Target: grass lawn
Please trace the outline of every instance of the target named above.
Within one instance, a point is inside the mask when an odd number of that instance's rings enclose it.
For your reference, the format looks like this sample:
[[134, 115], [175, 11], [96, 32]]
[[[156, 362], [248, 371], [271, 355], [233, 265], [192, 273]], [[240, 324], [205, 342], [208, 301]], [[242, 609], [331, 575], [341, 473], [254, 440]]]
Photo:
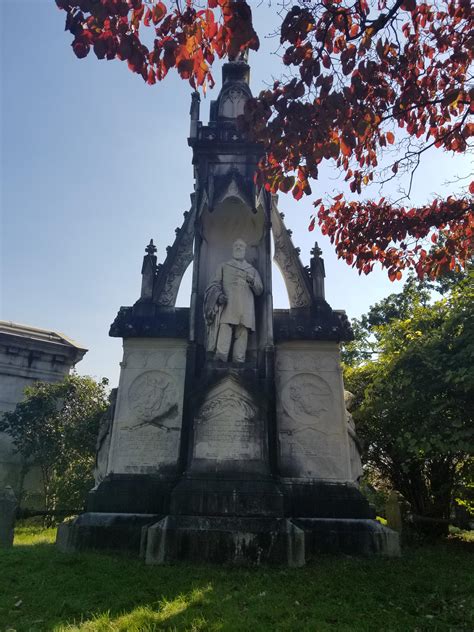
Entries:
[[54, 547], [55, 530], [20, 527], [16, 532], [14, 548], [0, 551], [0, 631], [30, 632], [48, 630], [114, 631], [143, 632], [163, 630], [194, 631], [277, 631], [345, 632], [433, 631], [470, 632], [474, 629], [474, 540], [455, 538], [438, 545], [406, 550], [400, 559], [369, 559], [321, 557], [310, 566], [300, 569], [274, 568], [241, 568], [180, 565], [148, 568], [139, 560], [102, 554], [61, 555]]

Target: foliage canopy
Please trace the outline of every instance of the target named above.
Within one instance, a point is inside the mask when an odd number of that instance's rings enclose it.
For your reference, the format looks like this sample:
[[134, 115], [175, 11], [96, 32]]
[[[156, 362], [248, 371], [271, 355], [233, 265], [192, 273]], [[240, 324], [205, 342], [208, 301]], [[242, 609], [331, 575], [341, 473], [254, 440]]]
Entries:
[[403, 495], [417, 515], [428, 517], [448, 519], [455, 494], [464, 483], [474, 452], [474, 311], [474, 285], [471, 279], [466, 279], [453, 288], [448, 296], [430, 305], [425, 288], [418, 290], [412, 282], [407, 284], [402, 295], [393, 295], [372, 309], [361, 328], [367, 337], [360, 337], [360, 347], [367, 349], [367, 354], [351, 352], [346, 359], [353, 365], [346, 368], [346, 384], [356, 396], [354, 415], [358, 432], [366, 444], [366, 463]]
[[[256, 181], [274, 193], [291, 191], [296, 200], [311, 193], [310, 180], [317, 180], [322, 162], [331, 161], [339, 168], [353, 193], [360, 194], [369, 182], [385, 182], [404, 172], [412, 177], [423, 153], [433, 147], [460, 154], [468, 150], [474, 134], [474, 89], [472, 85], [473, 35], [473, 15], [469, 0], [446, 0], [418, 2], [414, 0], [289, 0], [268, 8], [281, 14], [280, 40], [286, 77], [248, 103], [241, 123], [248, 136], [264, 146]], [[216, 58], [236, 59], [245, 48], [258, 49], [259, 40], [253, 26], [251, 8], [245, 1], [223, 0], [163, 2], [156, 0], [56, 0], [56, 4], [67, 13], [66, 28], [74, 37], [72, 48], [80, 59], [92, 49], [98, 58], [126, 60], [128, 67], [151, 85], [163, 79], [173, 68], [195, 88], [213, 86], [212, 65]], [[335, 246], [338, 256], [367, 275], [378, 261], [387, 271], [391, 280], [400, 279], [404, 269], [414, 268], [420, 278], [464, 266], [472, 247], [474, 180], [464, 197], [433, 200], [418, 208], [382, 199], [378, 201], [345, 200], [342, 193], [331, 200], [314, 200], [315, 213], [309, 227], [311, 231], [317, 223]], [[386, 150], [398, 144], [396, 156]], [[147, 45], [150, 29], [153, 37], [153, 45]], [[436, 245], [430, 251], [425, 242]]]
[[101, 417], [108, 405], [105, 378], [99, 384], [89, 377], [72, 374], [59, 383], [38, 382], [25, 389], [25, 399], [18, 403], [14, 411], [6, 412], [0, 420], [0, 431], [8, 433], [12, 437], [14, 445], [23, 458], [26, 466], [36, 465], [41, 467], [45, 498], [46, 510], [65, 509], [81, 509], [86, 494], [93, 484], [93, 471], [96, 441]]

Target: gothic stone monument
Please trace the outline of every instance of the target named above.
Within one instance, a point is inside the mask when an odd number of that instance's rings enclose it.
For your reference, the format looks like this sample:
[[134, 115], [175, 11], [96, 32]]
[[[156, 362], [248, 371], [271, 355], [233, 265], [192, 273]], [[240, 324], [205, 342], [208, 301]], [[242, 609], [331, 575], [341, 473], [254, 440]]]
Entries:
[[[303, 266], [277, 207], [277, 198], [253, 183], [261, 148], [244, 140], [235, 121], [250, 96], [248, 64], [241, 60], [223, 65], [223, 85], [217, 100], [211, 103], [209, 125], [199, 122], [199, 94], [192, 95], [190, 140], [196, 181], [191, 207], [163, 263], [158, 265], [152, 240], [143, 261], [141, 298], [131, 307], [121, 307], [109, 335], [122, 338], [124, 351], [119, 387], [101, 433], [96, 487], [90, 492], [86, 513], [59, 529], [58, 543], [64, 551], [103, 547], [132, 550], [153, 564], [177, 560], [302, 564], [317, 552], [398, 554], [398, 534], [377, 524], [373, 511], [356, 486], [360, 465], [351, 453], [354, 448], [353, 432], [345, 405], [338, 344], [353, 337], [345, 312], [332, 310], [324, 296], [324, 265], [316, 243], [309, 270]], [[290, 301], [290, 310], [272, 309], [271, 240], [273, 235], [275, 260], [284, 277]], [[193, 265], [191, 308], [174, 307], [182, 276], [191, 261]]]

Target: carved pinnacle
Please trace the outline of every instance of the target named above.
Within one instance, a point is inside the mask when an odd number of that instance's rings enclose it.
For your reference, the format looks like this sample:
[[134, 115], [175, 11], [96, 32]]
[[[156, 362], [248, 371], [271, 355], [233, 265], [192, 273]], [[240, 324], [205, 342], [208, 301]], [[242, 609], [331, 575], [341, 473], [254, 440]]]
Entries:
[[318, 243], [316, 240], [314, 248], [311, 251], [311, 255], [313, 255], [315, 257], [319, 257], [323, 254], [321, 249], [319, 248]]
[[154, 255], [157, 251], [157, 249], [155, 245], [154, 244], [153, 239], [150, 239], [150, 243], [148, 245], [145, 249], [145, 252], [150, 255]]

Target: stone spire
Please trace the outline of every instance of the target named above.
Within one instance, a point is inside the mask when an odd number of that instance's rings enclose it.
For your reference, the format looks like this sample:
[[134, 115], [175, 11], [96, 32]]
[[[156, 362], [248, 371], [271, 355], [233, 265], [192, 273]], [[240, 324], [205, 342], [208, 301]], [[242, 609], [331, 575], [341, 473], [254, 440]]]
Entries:
[[313, 297], [317, 299], [325, 299], [325, 286], [324, 288], [325, 270], [324, 261], [321, 256], [323, 251], [319, 247], [317, 242], [315, 242], [315, 246], [311, 251], [312, 257], [310, 262], [310, 266], [313, 289]]
[[200, 96], [198, 91], [193, 91], [192, 96], [190, 111], [190, 138], [196, 138], [198, 133], [198, 129], [200, 112]]
[[151, 300], [153, 295], [153, 287], [157, 266], [157, 259], [156, 254], [157, 250], [152, 238], [145, 250], [146, 254], [143, 259], [142, 270], [141, 269], [142, 279], [141, 293], [140, 300]]

